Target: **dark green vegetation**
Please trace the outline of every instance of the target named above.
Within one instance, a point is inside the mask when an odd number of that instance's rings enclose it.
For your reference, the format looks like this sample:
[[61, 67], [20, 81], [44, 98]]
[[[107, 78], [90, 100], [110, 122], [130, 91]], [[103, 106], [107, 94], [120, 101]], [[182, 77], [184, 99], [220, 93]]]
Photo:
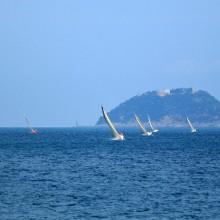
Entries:
[[[188, 116], [194, 124], [201, 126], [220, 126], [220, 103], [215, 97], [211, 96], [208, 92], [201, 90], [194, 91], [192, 88], [179, 88], [181, 89], [176, 89], [160, 91], [155, 91], [147, 92], [141, 95], [135, 96], [126, 101], [115, 108], [109, 112], [109, 116], [110, 116], [113, 122], [125, 125], [130, 125], [134, 123], [134, 113], [140, 116], [143, 121], [147, 121], [147, 115], [149, 114], [153, 122], [158, 126], [186, 126], [186, 116]], [[103, 117], [98, 119], [97, 126], [104, 123]]]

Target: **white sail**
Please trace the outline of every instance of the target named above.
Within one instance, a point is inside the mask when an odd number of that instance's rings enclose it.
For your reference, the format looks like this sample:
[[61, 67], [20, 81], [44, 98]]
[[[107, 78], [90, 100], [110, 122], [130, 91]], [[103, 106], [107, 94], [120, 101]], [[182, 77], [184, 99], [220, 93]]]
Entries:
[[33, 134], [37, 134], [37, 130], [32, 127], [30, 122], [28, 118], [26, 116], [25, 119], [27, 126], [30, 130], [31, 133]]
[[193, 133], [197, 131], [192, 124], [188, 117], [187, 116], [187, 121], [191, 129], [192, 134]]
[[151, 122], [151, 120], [148, 114], [148, 122], [153, 133], [154, 132], [155, 133], [159, 131], [159, 130], [154, 128]]
[[110, 119], [107, 113], [104, 109], [105, 108], [101, 107], [102, 109], [103, 116], [106, 122], [112, 131], [113, 134], [116, 140], [124, 140], [124, 136], [123, 134], [118, 132], [113, 124]]
[[146, 131], [145, 127], [144, 126], [137, 115], [135, 113], [135, 118], [137, 123], [143, 132], [143, 135], [145, 136], [149, 136], [153, 133], [151, 132]]

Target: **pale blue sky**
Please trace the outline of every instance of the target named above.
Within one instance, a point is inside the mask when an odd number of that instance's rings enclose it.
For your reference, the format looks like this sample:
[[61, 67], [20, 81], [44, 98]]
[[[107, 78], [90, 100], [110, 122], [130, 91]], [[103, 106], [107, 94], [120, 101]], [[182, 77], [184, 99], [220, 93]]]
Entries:
[[81, 125], [93, 125], [101, 113], [100, 108], [101, 103], [109, 110], [121, 102], [134, 95], [150, 90], [165, 88], [188, 87], [193, 87], [207, 90], [220, 100], [220, 1], [216, 0], [165, 0], [140, 0], [134, 1], [124, 0], [94, 1], [86, 0], [58, 0], [0, 0], [0, 97], [1, 101], [0, 116], [0, 126], [25, 126], [23, 116], [27, 114], [35, 126], [73, 126], [77, 119]]

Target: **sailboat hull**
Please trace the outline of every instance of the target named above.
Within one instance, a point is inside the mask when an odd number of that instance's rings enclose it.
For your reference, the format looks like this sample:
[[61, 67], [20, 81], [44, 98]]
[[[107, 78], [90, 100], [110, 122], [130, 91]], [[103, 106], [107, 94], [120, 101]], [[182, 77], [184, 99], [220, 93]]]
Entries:
[[114, 126], [109, 117], [107, 113], [107, 111], [106, 113], [103, 107], [101, 107], [102, 109], [103, 116], [110, 129], [111, 129], [113, 134], [113, 135], [116, 137], [112, 139], [115, 140], [124, 140], [124, 135], [116, 130], [115, 126]]
[[142, 133], [143, 131], [142, 136], [148, 136], [152, 135], [152, 132], [148, 132], [145, 128], [144, 126], [137, 115], [135, 114], [134, 113], [135, 119], [138, 125], [142, 131]]
[[146, 132], [148, 133], [143, 133], [142, 136], [151, 136], [152, 134], [152, 132]]
[[148, 116], [148, 122], [152, 131], [152, 133], [156, 133], [160, 131], [158, 129], [154, 129], [153, 125], [152, 125], [149, 115]]
[[113, 140], [121, 141], [125, 140], [124, 135], [122, 134], [112, 139]]
[[35, 135], [39, 132], [35, 129], [32, 129], [31, 132], [32, 135]]
[[189, 125], [191, 129], [191, 133], [196, 133], [197, 132], [196, 127], [195, 129], [188, 117], [186, 118]]

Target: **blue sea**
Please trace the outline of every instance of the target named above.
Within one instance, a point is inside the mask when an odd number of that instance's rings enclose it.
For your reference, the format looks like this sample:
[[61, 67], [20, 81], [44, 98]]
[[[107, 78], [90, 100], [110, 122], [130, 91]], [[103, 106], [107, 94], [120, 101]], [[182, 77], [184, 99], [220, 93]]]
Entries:
[[197, 134], [192, 134], [187, 130], [163, 130], [151, 137], [143, 137], [137, 129], [122, 129], [126, 137], [125, 141], [112, 141], [109, 129], [85, 128], [39, 128], [39, 135], [31, 135], [27, 129], [17, 128], [0, 128], [0, 220], [37, 220], [46, 219], [51, 220], [104, 219], [122, 220], [126, 219], [161, 220], [174, 220], [179, 219], [184, 220], [193, 219], [220, 220], [220, 130], [200, 130]]

